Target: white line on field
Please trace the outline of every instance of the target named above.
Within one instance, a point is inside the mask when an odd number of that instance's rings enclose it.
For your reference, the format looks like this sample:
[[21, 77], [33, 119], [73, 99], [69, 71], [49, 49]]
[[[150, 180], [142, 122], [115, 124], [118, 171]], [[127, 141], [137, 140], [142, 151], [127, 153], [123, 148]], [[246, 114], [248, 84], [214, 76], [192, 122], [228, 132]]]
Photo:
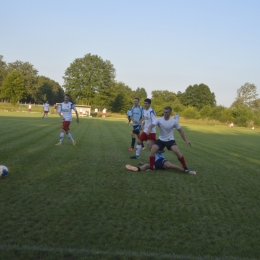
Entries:
[[197, 256], [189, 255], [169, 254], [165, 253], [147, 252], [124, 251], [106, 251], [95, 249], [81, 248], [83, 249], [67, 248], [59, 248], [32, 246], [7, 245], [0, 245], [0, 250], [5, 251], [11, 250], [28, 251], [41, 251], [59, 253], [67, 253], [95, 255], [121, 256], [142, 257], [151, 257], [159, 259], [162, 258], [176, 259], [195, 260], [258, 260], [255, 258], [243, 258], [231, 256], [224, 257], [210, 256]]

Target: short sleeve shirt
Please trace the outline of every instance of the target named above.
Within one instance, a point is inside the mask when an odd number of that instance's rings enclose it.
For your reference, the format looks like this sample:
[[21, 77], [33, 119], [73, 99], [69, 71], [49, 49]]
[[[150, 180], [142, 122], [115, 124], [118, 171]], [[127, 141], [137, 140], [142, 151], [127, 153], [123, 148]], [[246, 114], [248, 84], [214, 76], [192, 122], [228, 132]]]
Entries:
[[58, 113], [62, 113], [64, 120], [67, 121], [71, 122], [72, 120], [72, 109], [76, 112], [77, 110], [72, 102], [69, 102], [67, 103], [64, 102], [59, 106]]
[[[149, 127], [156, 119], [156, 115], [155, 111], [151, 108], [147, 109], [149, 110], [144, 109], [143, 111], [144, 121], [145, 121], [144, 128], [144, 132], [147, 132]], [[152, 128], [151, 133], [156, 133], [156, 126]]]
[[158, 126], [160, 130], [160, 134], [158, 139], [159, 139], [162, 141], [167, 141], [174, 140], [174, 136], [173, 131], [175, 127], [177, 130], [181, 128], [181, 127], [178, 122], [175, 119], [171, 118], [167, 119], [169, 120], [165, 120], [164, 117], [160, 117], [155, 120], [154, 124]]
[[[136, 106], [138, 107], [133, 106], [129, 115], [133, 117], [133, 121], [140, 121], [142, 119], [143, 115], [143, 108], [140, 106]], [[141, 127], [142, 123], [139, 123], [133, 122], [133, 126], [140, 125]]]

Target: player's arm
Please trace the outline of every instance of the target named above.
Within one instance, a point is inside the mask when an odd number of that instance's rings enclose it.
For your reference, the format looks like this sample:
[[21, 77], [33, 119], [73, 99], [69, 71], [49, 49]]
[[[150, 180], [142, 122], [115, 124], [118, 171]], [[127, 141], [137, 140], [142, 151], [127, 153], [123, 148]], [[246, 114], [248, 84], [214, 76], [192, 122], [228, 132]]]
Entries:
[[188, 141], [184, 132], [181, 127], [180, 129], [179, 127], [179, 129], [177, 129], [180, 134], [182, 138], [185, 142], [186, 143], [191, 146], [191, 142]]
[[79, 122], [79, 118], [77, 110], [75, 110], [75, 112], [77, 119], [76, 120], [78, 124]]
[[157, 124], [153, 123], [148, 127], [148, 131], [146, 133], [148, 136], [151, 132], [153, 127], [157, 126], [155, 125]]

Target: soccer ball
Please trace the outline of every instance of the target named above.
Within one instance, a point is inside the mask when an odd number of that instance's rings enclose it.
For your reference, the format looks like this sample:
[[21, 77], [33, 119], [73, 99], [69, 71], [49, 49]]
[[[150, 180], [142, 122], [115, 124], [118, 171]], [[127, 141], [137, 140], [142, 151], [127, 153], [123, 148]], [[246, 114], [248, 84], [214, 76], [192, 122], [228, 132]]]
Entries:
[[4, 177], [7, 176], [7, 175], [9, 171], [7, 167], [3, 165], [0, 165], [0, 177]]

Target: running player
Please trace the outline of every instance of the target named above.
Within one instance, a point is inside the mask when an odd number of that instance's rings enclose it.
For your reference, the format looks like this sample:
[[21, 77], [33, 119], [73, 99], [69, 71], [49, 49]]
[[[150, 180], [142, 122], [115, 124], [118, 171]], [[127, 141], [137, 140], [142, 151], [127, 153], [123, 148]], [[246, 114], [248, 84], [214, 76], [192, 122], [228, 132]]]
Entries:
[[147, 132], [150, 125], [155, 121], [156, 117], [155, 111], [151, 108], [151, 99], [148, 99], [148, 98], [144, 100], [144, 107], [145, 109], [143, 110], [144, 120], [144, 129], [140, 136], [139, 137], [136, 148], [136, 153], [134, 156], [130, 156], [131, 159], [137, 159], [139, 158], [142, 147], [143, 141], [147, 141], [146, 142], [149, 140], [151, 141], [150, 144], [153, 145], [156, 140], [156, 126], [153, 127], [150, 134], [148, 136]]
[[75, 111], [77, 118], [76, 120], [78, 124], [79, 123], [79, 119], [77, 110], [72, 102], [69, 102], [69, 96], [66, 94], [64, 97], [64, 102], [60, 104], [60, 105], [57, 112], [62, 119], [62, 125], [60, 134], [60, 138], [59, 143], [55, 144], [58, 145], [62, 145], [62, 143], [64, 136], [64, 132], [66, 133], [68, 137], [71, 141], [73, 145], [76, 145], [76, 143], [73, 138], [69, 131], [70, 130], [69, 128], [70, 124], [72, 121], [72, 109]]

